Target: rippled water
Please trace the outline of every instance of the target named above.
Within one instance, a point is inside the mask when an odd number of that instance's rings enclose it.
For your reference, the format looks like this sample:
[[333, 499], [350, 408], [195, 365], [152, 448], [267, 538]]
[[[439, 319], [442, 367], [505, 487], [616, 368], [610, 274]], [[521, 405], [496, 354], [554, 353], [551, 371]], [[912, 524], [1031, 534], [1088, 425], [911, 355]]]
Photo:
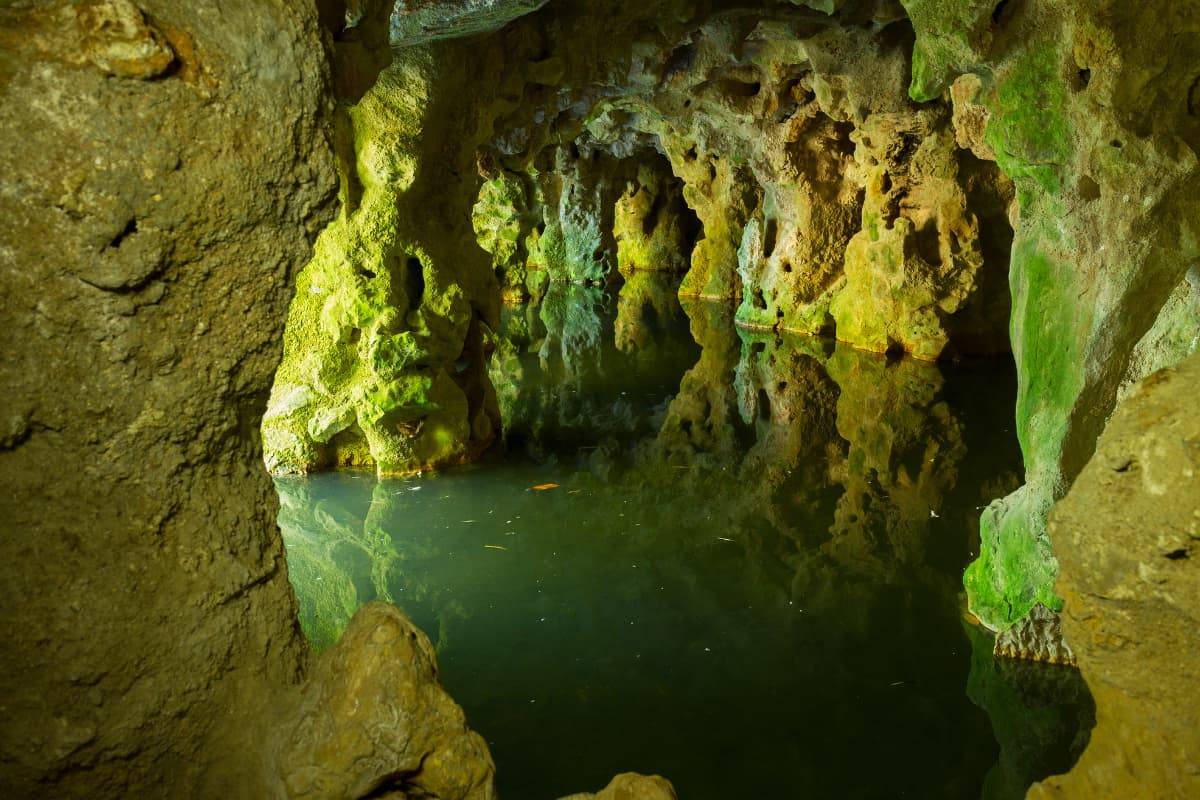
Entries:
[[1015, 389], [1011, 366], [994, 362], [947, 367], [865, 354], [826, 341], [741, 333], [717, 305], [679, 303], [665, 280], [647, 273], [630, 278], [616, 298], [597, 289], [553, 287], [539, 305], [512, 310], [507, 317], [492, 371], [506, 424], [506, 447], [478, 465], [417, 479], [378, 481], [370, 474], [342, 473], [277, 481], [283, 506], [280, 518], [305, 632], [318, 648], [332, 644], [357, 606], [375, 598], [397, 603], [428, 633], [438, 650], [443, 682], [492, 749], [503, 798], [550, 798], [603, 786], [614, 773], [629, 770], [666, 775], [684, 798], [1017, 798], [1033, 780], [1069, 768], [1090, 730], [1091, 701], [1074, 671], [993, 663], [989, 639], [962, 622], [960, 573], [973, 554], [980, 507], [1018, 484], [1020, 461], [1011, 424]]

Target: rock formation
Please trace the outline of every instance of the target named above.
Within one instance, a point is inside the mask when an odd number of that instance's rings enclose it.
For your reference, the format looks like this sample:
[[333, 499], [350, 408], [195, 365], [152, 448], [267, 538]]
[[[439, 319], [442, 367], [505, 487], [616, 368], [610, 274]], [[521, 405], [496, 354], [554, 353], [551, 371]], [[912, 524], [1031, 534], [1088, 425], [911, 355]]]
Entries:
[[[329, 463], [374, 463], [382, 472], [410, 472], [471, 457], [494, 436], [496, 420], [472, 327], [493, 329], [497, 282], [508, 298], [544, 293], [547, 281], [600, 282], [620, 269], [688, 267], [680, 292], [736, 305], [738, 323], [749, 328], [832, 334], [857, 347], [933, 358], [1014, 351], [1022, 383], [1017, 418], [1028, 483], [985, 513], [982, 555], [965, 578], [973, 612], [992, 630], [1003, 631], [1040, 606], [1059, 610], [1046, 514], [1085, 462], [1118, 394], [1150, 370], [1175, 363], [1200, 343], [1195, 205], [1187, 188], [1196, 179], [1195, 36], [1170, 37], [1155, 4], [1132, 10], [1112, 1], [1087, 9], [1066, 0], [946, 3], [931, 0], [721, 4], [663, 1], [643, 4], [563, 2], [522, 17], [440, 62], [452, 44], [402, 50], [403, 58], [433, 64], [392, 90], [452, 96], [461, 120], [412, 142], [365, 113], [361, 138], [387, 140], [395, 155], [435, 174], [442, 205], [402, 180], [384, 190], [414, 200], [442, 237], [461, 228], [464, 207], [492, 268], [456, 240], [456, 254], [421, 266], [426, 286], [461, 285], [477, 323], [455, 310], [424, 309], [421, 316], [454, 333], [444, 350], [417, 347], [379, 365], [369, 336], [354, 337], [352, 321], [318, 331], [295, 324], [273, 410], [288, 418], [268, 439], [268, 456], [277, 470], [304, 471]], [[335, 298], [361, 277], [299, 295], [296, 320], [318, 318], [321, 308], [357, 308], [390, 338], [420, 338], [421, 324], [382, 289], [349, 303]], [[299, 368], [305, 354], [336, 349], [348, 352], [342, 369]], [[1192, 0], [1171, 11], [1180, 31], [1195, 31]], [[480, 77], [468, 86], [458, 65], [466, 60]], [[392, 264], [406, 260], [404, 247], [388, 246]], [[369, 273], [388, 275], [377, 252]], [[1165, 67], [1137, 78], [1161, 54]], [[420, 150], [436, 135], [437, 156]]]
[[1200, 256], [1200, 216], [1193, 187], [1200, 178], [1200, 121], [1193, 98], [1200, 50], [1200, 3], [1185, 3], [963, 2], [903, 0], [917, 33], [911, 95], [921, 101], [951, 94], [960, 138], [980, 158], [993, 158], [1017, 186], [1017, 220], [1009, 276], [1013, 300], [1011, 342], [1021, 380], [1016, 423], [1026, 462], [1027, 486], [993, 505], [984, 515], [982, 555], [965, 577], [973, 611], [991, 627], [1002, 630], [1039, 605], [1062, 608], [1053, 588], [1056, 564], [1044, 521], [1053, 501], [1063, 496], [1091, 454], [1123, 384], [1137, 380], [1148, 369], [1177, 362], [1199, 345], [1190, 271]]
[[1061, 567], [1057, 588], [1066, 601], [1062, 625], [1098, 707], [1098, 724], [1083, 758], [1069, 775], [1047, 781], [1029, 795], [1038, 798], [1196, 797], [1200, 788], [1200, 679], [1191, 660], [1200, 645], [1197, 623], [1200, 594], [1197, 554], [1200, 544], [1200, 424], [1195, 405], [1200, 387], [1200, 356], [1193, 356], [1174, 369], [1151, 374], [1116, 410], [1091, 460], [1051, 515], [1050, 530]]
[[97, 0], [8, 4], [0, 12], [0, 287], [6, 344], [0, 366], [2, 412], [0, 573], [6, 590], [0, 687], [5, 709], [0, 744], [0, 778], [9, 796], [109, 797], [177, 793], [208, 797], [243, 773], [260, 775], [257, 753], [230, 746], [232, 731], [265, 729], [264, 700], [301, 679], [306, 658], [275, 520], [278, 500], [262, 467], [257, 427], [279, 355], [279, 341], [296, 273], [337, 208], [329, 40], [314, 10], [265, 2], [222, 2], [219, 14], [194, 4]]
[[671, 784], [660, 776], [646, 776], [633, 773], [622, 773], [614, 778], [610, 784], [595, 794], [582, 793], [563, 798], [561, 800], [677, 800], [677, 796]]
[[[488, 370], [503, 293], [545, 295], [546, 348], [588, 337], [587, 316], [572, 316], [549, 281], [608, 282], [618, 268], [687, 268], [680, 293], [722, 301], [747, 329], [831, 334], [859, 348], [937, 358], [1012, 349], [1021, 382], [1016, 414], [1027, 484], [985, 512], [981, 555], [964, 579], [973, 613], [1014, 642], [1068, 600], [1065, 634], [1099, 696], [1101, 728], [1077, 775], [1046, 788], [1081, 793], [1119, 786], [1143, 763], [1180, 797], [1193, 792], [1195, 751], [1178, 705], [1135, 742], [1104, 721], [1168, 706], [1164, 696], [1133, 689], [1130, 652], [1164, 653], [1183, 644], [1188, 539], [1151, 558], [1163, 542], [1083, 527], [1080, 500], [1065, 502], [1057, 529], [1067, 541], [1057, 555], [1045, 520], [1076, 480], [1107, 469], [1104, 452], [1084, 471], [1120, 395], [1133, 397], [1108, 441], [1133, 443], [1136, 410], [1186, 404], [1192, 366], [1135, 389], [1148, 372], [1176, 364], [1200, 347], [1200, 159], [1200, 0], [837, 0], [775, 1], [459, 0], [398, 4], [377, 0], [291, 4], [225, 0], [197, 8], [164, 0], [23, 0], [0, 9], [0, 255], [5, 329], [0, 477], [5, 482], [0, 567], [7, 588], [0, 771], [15, 795], [112, 796], [186, 787], [196, 795], [269, 793], [279, 788], [254, 737], [276, 741], [262, 709], [300, 684], [308, 665], [274, 523], [275, 497], [260, 465], [259, 421], [270, 467], [282, 473], [355, 463], [401, 474], [472, 459], [497, 438], [501, 412]], [[676, 410], [701, 437], [720, 414], [793, 413], [792, 399], [751, 360], [739, 386], [690, 383]], [[853, 456], [901, 479], [886, 443], [847, 429]], [[832, 356], [827, 376], [801, 371], [812, 392], [854, 376]], [[1157, 491], [1142, 455], [1112, 477]], [[1125, 488], [1128, 507], [1088, 500], [1142, 535], [1128, 515], [1144, 501]], [[954, 420], [940, 419], [933, 438], [953, 450]], [[903, 473], [921, 491], [940, 492], [935, 475]], [[803, 444], [782, 435], [763, 449], [773, 456]], [[1148, 520], [1184, 508], [1174, 502], [1145, 505]], [[486, 793], [472, 778], [445, 791]], [[1113, 590], [1141, 605], [1114, 608]], [[907, 431], [894, 444], [917, 448]]]

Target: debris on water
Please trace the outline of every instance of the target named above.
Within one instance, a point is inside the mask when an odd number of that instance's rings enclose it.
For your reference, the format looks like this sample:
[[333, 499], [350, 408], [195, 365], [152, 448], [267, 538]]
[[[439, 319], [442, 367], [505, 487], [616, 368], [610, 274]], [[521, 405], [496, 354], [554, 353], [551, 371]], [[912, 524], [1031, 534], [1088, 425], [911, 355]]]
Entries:
[[472, 519], [470, 520], [465, 520], [461, 521], [463, 525], [464, 524], [474, 523], [477, 521]]
[[931, 508], [930, 513], [930, 517], [936, 519], [940, 518], [938, 514], [933, 510]]
[[530, 488], [534, 491], [546, 491], [555, 489], [559, 488], [559, 484], [550, 482], [536, 485]]
[[734, 540], [726, 537], [720, 537], [720, 536], [716, 539], [723, 541], [733, 543], [735, 543]]
[[903, 681], [897, 681], [890, 684], [890, 687], [894, 687], [902, 685], [906, 682]]
[[503, 546], [489, 544], [485, 544], [484, 547], [488, 549], [505, 550], [509, 549]]

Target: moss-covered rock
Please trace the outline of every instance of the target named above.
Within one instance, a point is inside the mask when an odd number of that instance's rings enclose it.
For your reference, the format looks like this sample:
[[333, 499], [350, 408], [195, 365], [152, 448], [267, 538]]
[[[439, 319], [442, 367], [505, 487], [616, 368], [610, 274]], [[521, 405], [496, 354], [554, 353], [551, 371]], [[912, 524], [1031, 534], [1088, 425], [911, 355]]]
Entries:
[[[1186, 99], [1195, 75], [1182, 65], [1196, 62], [1200, 46], [1197, 4], [1108, 4], [1084, 9], [1067, 2], [1001, 4], [990, 12], [983, 4], [904, 0], [918, 34], [911, 94], [922, 99], [938, 96], [959, 74], [973, 73], [975, 92], [954, 95], [984, 112], [964, 108], [963, 121], [986, 119], [985, 147], [1016, 183], [1019, 211], [1009, 279], [1013, 295], [1012, 342], [1020, 376], [1017, 424], [1028, 470], [1028, 485], [984, 514], [982, 555], [965, 576], [973, 610], [992, 628], [1006, 628], [1038, 604], [1062, 607], [1052, 588], [1057, 568], [1045, 527], [1046, 514], [1085, 463], [1124, 383], [1139, 378], [1142, 370], [1172, 362], [1195, 345], [1197, 329], [1184, 275], [1200, 254], [1200, 210], [1191, 187], [1200, 175], [1196, 152], [1200, 142], [1200, 125]], [[1166, 12], [1172, 24], [1157, 24]]]
[[[444, 105], [453, 100], [443, 94], [453, 73], [444, 62], [453, 55], [444, 48], [439, 56], [418, 48], [407, 50], [350, 112], [355, 134], [355, 196], [346, 191], [341, 215], [318, 239], [313, 260], [299, 277], [285, 335], [284, 353], [263, 425], [267, 465], [275, 473], [303, 472], [329, 465], [374, 465], [382, 473], [407, 473], [462, 460], [480, 451], [494, 436], [498, 416], [484, 372], [484, 326], [497, 318], [496, 280], [471, 236], [463, 237], [475, 184], [465, 184], [458, 192], [447, 174], [455, 165], [437, 165], [440, 142], [435, 138], [448, 127], [463, 136], [471, 131]], [[441, 214], [444, 230], [429, 224]]]

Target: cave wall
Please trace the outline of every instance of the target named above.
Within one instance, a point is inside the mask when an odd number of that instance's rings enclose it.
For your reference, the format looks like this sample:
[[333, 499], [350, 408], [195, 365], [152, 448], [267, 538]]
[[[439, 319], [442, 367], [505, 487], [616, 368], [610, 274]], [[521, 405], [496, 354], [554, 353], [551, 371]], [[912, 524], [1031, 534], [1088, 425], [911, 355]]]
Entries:
[[327, 51], [315, 8], [238, 0], [203, 7], [169, 2], [9, 3], [0, 12], [0, 228], [4, 332], [2, 415], [0, 579], [5, 587], [0, 693], [5, 699], [0, 768], [8, 796], [156, 796], [170, 785], [192, 796], [215, 792], [214, 782], [255, 769], [256, 752], [238, 752], [239, 735], [269, 694], [298, 680], [305, 655], [276, 525], [277, 498], [260, 462], [257, 426], [276, 364], [294, 273], [309, 257], [311, 240], [333, 218], [337, 182], [331, 143], [333, 109]]
[[1113, 798], [1140, 796], [1187, 798], [1200, 795], [1200, 681], [1192, 660], [1200, 645], [1197, 622], [1200, 588], [1197, 572], [1200, 535], [1200, 421], [1194, 409], [1200, 386], [1200, 356], [1192, 356], [1174, 368], [1156, 372], [1136, 387], [1118, 407], [1097, 446], [1096, 453], [1050, 516], [1050, 530], [1062, 568], [1056, 587], [1066, 600], [1062, 624], [1097, 704], [1099, 721], [1087, 750], [1070, 773], [1035, 786], [1029, 796], [1041, 800], [1066, 797]]
[[[1189, 187], [1196, 182], [1200, 97], [1195, 71], [1198, 16], [1194, 4], [1082, 4], [1061, 0], [950, 3], [933, 0], [744, 4], [663, 2], [645, 4], [560, 2], [474, 41], [460, 59], [481, 65], [468, 93], [455, 66], [421, 79], [454, 95], [470, 120], [440, 161], [459, 165], [453, 185], [492, 264], [461, 251], [484, 294], [494, 274], [508, 299], [545, 293], [547, 282], [610, 280], [615, 267], [647, 259], [656, 225], [639, 176], [666, 161], [671, 175], [658, 178], [687, 205], [665, 215], [665, 240], [692, 247], [680, 293], [735, 305], [740, 326], [833, 336], [865, 350], [906, 352], [928, 359], [1013, 351], [1021, 377], [1016, 426], [1027, 464], [1026, 486], [987, 509], [981, 556], [965, 577], [973, 613], [991, 630], [1006, 630], [1039, 605], [1057, 612], [1056, 564], [1044, 520], [1087, 459], [1118, 396], [1149, 371], [1175, 363], [1200, 343], [1197, 209]], [[481, 404], [411, 397], [385, 411], [401, 445], [383, 450], [356, 433], [346, 403], [332, 414], [352, 433], [338, 441], [325, 423], [331, 412], [292, 408], [297, 472], [335, 461], [376, 464], [385, 472], [409, 472], [469, 457], [490, 439], [487, 388], [476, 389]], [[465, 368], [487, 386], [474, 361], [493, 341], [484, 330], [482, 347], [455, 347], [405, 371], [405, 376]], [[409, 444], [429, 437], [412, 431], [422, 421], [449, 434], [433, 455]], [[688, 214], [700, 221], [699, 234], [677, 236]], [[460, 222], [439, 215], [438, 228], [458, 231]], [[377, 413], [369, 397], [357, 412]]]
[[[949, 100], [919, 106], [906, 96], [913, 32], [899, 7], [887, 2], [850, 3], [835, 16], [782, 3], [748, 10], [735, 4], [666, 1], [635, 8], [621, 3], [559, 3], [480, 39], [400, 46], [394, 71], [353, 110], [362, 196], [322, 238], [293, 305], [284, 359], [265, 426], [268, 465], [277, 473], [308, 471], [331, 465], [374, 465], [381, 473], [406, 474], [471, 458], [490, 443], [498, 425], [482, 363], [490, 346], [497, 299], [543, 294], [549, 282], [602, 283], [633, 269], [686, 270], [680, 293], [736, 305], [744, 327], [812, 333], [831, 332], [865, 350], [906, 350], [924, 358], [1007, 350], [1008, 293], [1003, 291], [1012, 186], [993, 164], [977, 158], [955, 138]], [[422, 268], [423, 306], [412, 308], [400, 275], [415, 258]]]
[[952, 92], [961, 132], [980, 157], [993, 157], [1016, 184], [1019, 208], [1009, 279], [1013, 297], [1011, 338], [1020, 378], [1017, 424], [1027, 467], [1027, 485], [985, 512], [982, 555], [965, 576], [973, 611], [991, 627], [1004, 629], [1037, 605], [1062, 607], [1053, 589], [1056, 564], [1045, 522], [1052, 503], [1063, 496], [1091, 454], [1122, 387], [1151, 369], [1175, 363], [1198, 346], [1193, 273], [1200, 255], [1200, 210], [1194, 189], [1200, 179], [1200, 112], [1196, 100], [1200, 70], [1200, 6], [1193, 2], [1153, 3], [1034, 1], [944, 3], [936, 0], [904, 0], [917, 32], [911, 94], [922, 101]]
[[77, 3], [50, 1], [6, 5], [0, 12], [0, 303], [4, 325], [0, 453], [0, 577], [3, 581], [0, 778], [6, 797], [354, 797], [387, 792], [485, 800], [493, 796], [493, 767], [485, 744], [441, 688], [429, 643], [395, 607], [362, 609], [336, 647], [314, 661], [299, 629], [276, 518], [279, 499], [263, 467], [259, 430], [297, 271], [337, 209], [338, 164], [354, 153], [343, 104], [356, 101], [388, 59], [385, 4], [365, 2], [350, 16], [342, 3], [224, 2], [192, 8], [169, 2], [110, 0]]

